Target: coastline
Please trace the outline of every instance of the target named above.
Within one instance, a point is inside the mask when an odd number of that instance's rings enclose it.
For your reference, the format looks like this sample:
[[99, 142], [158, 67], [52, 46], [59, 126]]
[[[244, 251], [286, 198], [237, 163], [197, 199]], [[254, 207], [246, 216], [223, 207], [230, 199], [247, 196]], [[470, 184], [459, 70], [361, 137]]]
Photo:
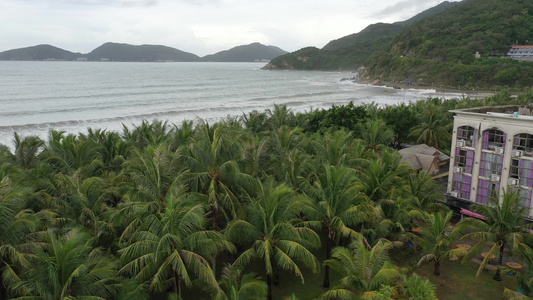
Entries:
[[475, 97], [488, 97], [493, 96], [497, 94], [497, 92], [491, 91], [482, 90], [466, 89], [456, 89], [440, 87], [429, 86], [411, 85], [395, 82], [384, 81], [377, 79], [378, 80], [359, 79], [355, 77], [342, 79], [345, 80], [349, 80], [355, 83], [362, 84], [377, 86], [382, 86], [397, 89], [402, 89], [407, 90], [411, 89], [418, 90], [435, 90], [436, 92], [443, 93], [463, 94], [465, 95]]

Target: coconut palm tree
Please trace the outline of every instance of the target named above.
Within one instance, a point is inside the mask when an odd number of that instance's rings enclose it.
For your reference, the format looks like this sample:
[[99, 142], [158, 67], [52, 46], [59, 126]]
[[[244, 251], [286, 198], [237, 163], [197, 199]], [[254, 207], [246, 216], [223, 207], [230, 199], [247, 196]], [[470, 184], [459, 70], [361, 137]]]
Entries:
[[418, 112], [417, 117], [419, 121], [417, 125], [413, 127], [408, 136], [415, 138], [417, 143], [424, 143], [431, 147], [440, 148], [444, 147], [451, 139], [451, 135], [449, 131], [450, 125], [449, 120], [445, 119], [446, 113], [444, 106], [436, 105], [428, 101], [425, 105], [421, 105], [421, 110]]
[[89, 141], [95, 145], [94, 151], [98, 153], [98, 156], [102, 163], [102, 168], [107, 171], [119, 172], [121, 166], [129, 156], [131, 150], [128, 144], [122, 139], [118, 133], [99, 129], [95, 130], [89, 128], [87, 134], [80, 134], [80, 139]]
[[[213, 127], [204, 122], [200, 127], [196, 142], [191, 144], [188, 148], [183, 149], [182, 156], [183, 161], [189, 170], [183, 177], [190, 187], [193, 192], [203, 193], [208, 196], [208, 201], [211, 208], [213, 229], [218, 230], [223, 223], [236, 216], [243, 216], [244, 211], [239, 198], [240, 189], [245, 188], [253, 181], [251, 176], [240, 172], [238, 161], [242, 158], [242, 147], [238, 137], [238, 133], [234, 131], [222, 124], [218, 124]], [[227, 216], [223, 220], [221, 216]]]
[[151, 123], [145, 120], [143, 120], [140, 126], [134, 126], [133, 130], [131, 130], [123, 124], [123, 131], [122, 136], [126, 143], [135, 147], [142, 150], [143, 149], [150, 145], [154, 146], [159, 144], [163, 144], [167, 142], [169, 138], [168, 133], [168, 129], [169, 127], [166, 121], [165, 122], [161, 121], [155, 120]]
[[521, 205], [519, 196], [517, 192], [504, 190], [501, 201], [498, 193], [489, 199], [488, 205], [478, 205], [474, 206], [474, 211], [484, 216], [487, 219], [483, 220], [472, 218], [464, 218], [458, 225], [465, 231], [470, 228], [471, 233], [466, 233], [462, 238], [476, 240], [477, 242], [470, 251], [474, 254], [481, 252], [486, 243], [491, 243], [492, 245], [486, 257], [478, 269], [477, 276], [479, 275], [487, 263], [491, 255], [499, 251], [498, 260], [499, 267], [494, 275], [493, 280], [501, 281], [500, 268], [503, 263], [504, 250], [508, 249], [512, 253], [521, 249], [528, 249], [533, 242], [533, 236], [527, 230], [533, 228], [532, 224], [526, 224], [525, 219], [525, 215], [527, 208]]
[[241, 115], [240, 120], [243, 125], [245, 129], [250, 131], [255, 135], [257, 135], [266, 130], [267, 130], [266, 125], [267, 127], [267, 114], [265, 113], [259, 112], [256, 110], [254, 110], [248, 113], [249, 114], [244, 113]]
[[405, 197], [412, 198], [414, 206], [420, 210], [433, 212], [443, 210], [447, 210], [445, 205], [441, 201], [445, 201], [445, 197], [442, 191], [442, 186], [435, 181], [430, 175], [424, 172], [419, 172], [417, 173], [412, 173], [405, 178]]
[[170, 193], [166, 197], [167, 203], [161, 212], [152, 213], [142, 209], [138, 209], [135, 218], [127, 226], [120, 238], [120, 242], [123, 247], [119, 252], [121, 260], [125, 265], [118, 271], [122, 274], [133, 276], [140, 282], [147, 284], [151, 292], [164, 292], [171, 288], [175, 297], [181, 298], [182, 286], [191, 287], [193, 276], [198, 278], [209, 288], [213, 290], [219, 289], [214, 273], [210, 266], [210, 261], [214, 256], [222, 251], [234, 251], [233, 245], [227, 241], [223, 235], [214, 231], [206, 230], [205, 207], [194, 199], [190, 199], [190, 195], [184, 194], [183, 188], [173, 187]]
[[273, 180], [267, 180], [264, 184], [258, 185], [259, 190], [252, 198], [247, 208], [248, 216], [247, 220], [239, 219], [233, 221], [228, 224], [225, 230], [227, 236], [230, 241], [240, 244], [247, 249], [235, 260], [234, 265], [241, 267], [248, 265], [254, 259], [260, 259], [266, 271], [268, 288], [268, 299], [272, 299], [272, 282], [276, 279], [279, 269], [293, 271], [303, 282], [304, 278], [297, 262], [302, 262], [314, 272], [319, 269], [318, 259], [307, 249], [320, 246], [320, 240], [317, 234], [310, 228], [298, 226], [295, 222], [300, 215], [309, 205], [308, 200], [297, 196], [292, 189], [284, 185], [276, 185]]
[[434, 262], [434, 275], [440, 276], [440, 265], [443, 258], [449, 257], [456, 259], [457, 257], [466, 255], [466, 251], [463, 248], [451, 249], [453, 244], [460, 238], [460, 230], [450, 230], [449, 227], [453, 212], [449, 210], [446, 214], [442, 213], [435, 213], [431, 214], [425, 213], [425, 223], [422, 229], [420, 237], [414, 235], [423, 249], [425, 250], [425, 255], [421, 257], [418, 263], [419, 267], [422, 263], [430, 261]]
[[124, 165], [124, 175], [123, 182], [125, 182], [123, 190], [126, 198], [134, 202], [142, 202], [151, 206], [154, 211], [160, 210], [165, 206], [167, 202], [165, 198], [171, 186], [178, 180], [178, 176], [181, 172], [178, 164], [176, 155], [168, 150], [168, 147], [164, 145], [147, 146], [143, 152], [135, 150], [131, 158]]
[[426, 278], [413, 273], [411, 276], [402, 280], [402, 293], [407, 299], [426, 300], [436, 300], [438, 299], [435, 293], [436, 286], [432, 283]]
[[324, 264], [329, 265], [341, 275], [338, 286], [323, 294], [323, 299], [356, 299], [356, 295], [361, 291], [365, 293], [377, 290], [383, 285], [390, 285], [400, 278], [400, 274], [396, 266], [389, 261], [388, 250], [394, 245], [390, 242], [385, 240], [380, 240], [369, 250], [361, 240], [354, 240], [348, 248], [342, 247], [333, 248], [332, 259], [326, 260]]
[[31, 260], [32, 267], [21, 274], [21, 281], [14, 285], [14, 289], [21, 297], [20, 299], [90, 299], [110, 299], [117, 293], [119, 281], [116, 275], [115, 261], [100, 251], [92, 247], [90, 235], [80, 228], [75, 228], [64, 233], [57, 233], [50, 229], [46, 232], [47, 246], [37, 249], [35, 255]]
[[[314, 200], [313, 207], [313, 213], [310, 218], [317, 221], [319, 225], [324, 227], [327, 233], [326, 255], [326, 259], [331, 259], [331, 251], [334, 247], [339, 245], [339, 241], [343, 238], [354, 238], [359, 234], [349, 226], [355, 225], [373, 217], [375, 211], [364, 195], [359, 192], [358, 181], [355, 170], [341, 166], [335, 167], [324, 164], [318, 173], [321, 175], [315, 175], [312, 181], [306, 180], [302, 178], [301, 188], [308, 197]], [[329, 289], [329, 265], [325, 266], [325, 274], [323, 286]]]
[[318, 133], [313, 135], [311, 141], [314, 149], [314, 153], [320, 161], [326, 161], [331, 165], [338, 166], [343, 165], [359, 169], [363, 169], [368, 164], [368, 160], [372, 155], [362, 140], [355, 140], [351, 132], [347, 132], [343, 129], [332, 132], [330, 131], [324, 133], [323, 135]]
[[394, 139], [394, 133], [387, 125], [383, 120], [375, 118], [377, 119], [370, 119], [365, 122], [358, 127], [360, 127], [361, 137], [365, 142], [370, 150], [374, 152], [378, 151], [381, 147], [388, 146]]
[[376, 218], [376, 222], [373, 224], [374, 226], [365, 230], [365, 236], [371, 235], [371, 240], [375, 240], [377, 238], [386, 238], [390, 240], [400, 240], [404, 238], [404, 234], [414, 227], [413, 221], [419, 219], [423, 219], [423, 212], [417, 208], [415, 201], [412, 197], [405, 197], [399, 196], [394, 199], [382, 199], [378, 201], [378, 205], [377, 207], [381, 213], [381, 218]]
[[385, 198], [389, 198], [393, 191], [399, 187], [401, 188], [401, 184], [410, 173], [408, 165], [401, 162], [401, 155], [394, 150], [383, 150], [380, 158], [372, 159], [366, 169], [362, 171], [360, 178], [363, 185], [363, 192], [371, 199], [375, 201]]
[[72, 174], [80, 169], [79, 174], [85, 177], [90, 177], [98, 174], [102, 169], [103, 164], [99, 157], [98, 146], [89, 140], [79, 138], [75, 135], [71, 134], [65, 135], [65, 132], [51, 130], [49, 134], [49, 139], [48, 144], [40, 155], [42, 160], [51, 166], [56, 172], [60, 172], [64, 174]]
[[9, 176], [3, 173], [0, 177], [0, 277], [3, 284], [0, 285], [0, 298], [7, 298], [7, 293], [6, 289], [12, 290], [14, 284], [20, 280], [19, 276], [22, 270], [31, 266], [30, 259], [35, 248], [41, 245], [36, 238], [35, 232], [41, 229], [42, 223], [38, 216], [31, 211], [25, 208], [30, 191], [25, 188], [14, 183]]
[[22, 138], [15, 131], [13, 143], [15, 147], [14, 153], [16, 157], [18, 163], [22, 168], [27, 169], [34, 166], [37, 161], [37, 157], [39, 153], [43, 149], [44, 143], [39, 137], [33, 136]]
[[261, 280], [253, 273], [249, 273], [243, 274], [243, 270], [233, 265], [226, 265], [222, 271], [221, 280], [219, 280], [219, 284], [220, 288], [217, 293], [213, 295], [215, 300], [242, 300], [263, 299], [267, 296], [268, 288], [265, 282]]

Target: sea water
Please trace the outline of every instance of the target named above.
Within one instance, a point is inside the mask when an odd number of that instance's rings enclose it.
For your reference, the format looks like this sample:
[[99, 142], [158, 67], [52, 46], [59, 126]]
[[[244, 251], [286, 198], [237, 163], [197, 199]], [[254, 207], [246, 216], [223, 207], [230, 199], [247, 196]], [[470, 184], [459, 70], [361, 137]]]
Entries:
[[46, 139], [50, 129], [65, 131], [69, 133], [83, 133], [90, 127], [122, 132], [123, 125], [130, 127], [140, 124], [143, 120], [162, 120], [177, 124], [186, 119], [193, 120], [200, 118], [210, 122], [229, 116], [238, 116], [253, 110], [262, 111], [273, 108], [273, 104], [286, 105], [295, 112], [300, 112], [353, 102], [359, 104], [374, 102], [381, 105], [388, 105], [435, 97], [447, 98], [460, 96], [460, 94], [438, 93], [433, 90], [401, 90], [353, 83], [342, 79], [352, 77], [354, 73], [344, 72], [297, 71], [262, 71], [263, 63], [158, 63], [74, 62], [22, 62], [0, 61], [0, 143], [12, 147], [13, 133], [17, 132], [23, 136], [35, 135]]

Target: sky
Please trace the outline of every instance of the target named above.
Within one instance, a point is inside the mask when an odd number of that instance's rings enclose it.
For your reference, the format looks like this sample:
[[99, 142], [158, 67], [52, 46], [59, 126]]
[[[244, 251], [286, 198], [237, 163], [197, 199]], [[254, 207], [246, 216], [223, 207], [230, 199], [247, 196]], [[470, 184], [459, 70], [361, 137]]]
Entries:
[[433, 0], [247, 0], [0, 0], [0, 52], [12, 49], [44, 44], [49, 44], [73, 52], [87, 53], [106, 42], [128, 43], [133, 45], [150, 44], [164, 45], [201, 56], [256, 42], [275, 46], [290, 52], [309, 46], [321, 48], [330, 41], [360, 31], [370, 24], [381, 22], [388, 23], [405, 20], [441, 2]]

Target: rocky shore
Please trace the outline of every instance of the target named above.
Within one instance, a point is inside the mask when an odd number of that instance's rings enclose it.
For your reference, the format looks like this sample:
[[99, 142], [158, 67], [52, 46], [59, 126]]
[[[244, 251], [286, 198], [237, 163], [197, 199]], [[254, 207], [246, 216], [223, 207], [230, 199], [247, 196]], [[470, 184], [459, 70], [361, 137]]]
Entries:
[[378, 80], [362, 79], [356, 74], [355, 76], [341, 79], [341, 81], [349, 81], [360, 84], [365, 84], [379, 86], [383, 86], [392, 88], [397, 89], [417, 89], [434, 90], [440, 93], [445, 93], [464, 94], [469, 96], [478, 97], [489, 97], [497, 94], [497, 92], [491, 91], [468, 89], [456, 89], [441, 87], [427, 86], [423, 86], [415, 84], [409, 84], [398, 82], [393, 82]]

